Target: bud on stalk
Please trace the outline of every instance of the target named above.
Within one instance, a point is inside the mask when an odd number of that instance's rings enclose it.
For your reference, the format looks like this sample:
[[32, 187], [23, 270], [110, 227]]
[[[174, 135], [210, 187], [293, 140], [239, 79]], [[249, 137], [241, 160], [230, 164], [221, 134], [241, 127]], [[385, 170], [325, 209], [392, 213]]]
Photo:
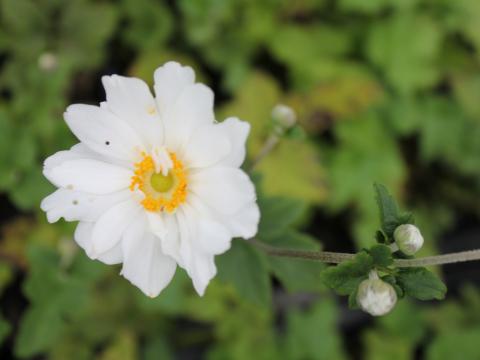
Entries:
[[394, 232], [394, 239], [399, 249], [400, 250], [407, 255], [413, 255], [423, 246], [424, 240], [418, 228], [411, 224], [404, 224], [397, 227]]
[[393, 287], [379, 278], [376, 271], [372, 271], [369, 276], [369, 278], [360, 283], [357, 294], [357, 302], [362, 310], [374, 316], [379, 316], [384, 315], [391, 311], [395, 305], [397, 300], [397, 296]]

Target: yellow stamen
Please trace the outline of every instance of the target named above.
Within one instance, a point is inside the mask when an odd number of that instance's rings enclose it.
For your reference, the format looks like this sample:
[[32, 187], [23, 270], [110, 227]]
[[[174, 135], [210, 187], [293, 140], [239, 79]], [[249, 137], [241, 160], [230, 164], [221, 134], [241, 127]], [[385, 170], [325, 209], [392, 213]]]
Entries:
[[155, 172], [155, 166], [152, 156], [142, 153], [143, 159], [134, 165], [135, 169], [130, 186], [130, 190], [133, 191], [137, 189], [143, 192], [146, 197], [140, 202], [146, 210], [155, 212], [164, 210], [171, 213], [181, 204], [185, 201], [187, 190], [187, 181], [185, 171], [181, 162], [176, 157], [175, 153], [169, 153], [173, 166], [166, 176]]

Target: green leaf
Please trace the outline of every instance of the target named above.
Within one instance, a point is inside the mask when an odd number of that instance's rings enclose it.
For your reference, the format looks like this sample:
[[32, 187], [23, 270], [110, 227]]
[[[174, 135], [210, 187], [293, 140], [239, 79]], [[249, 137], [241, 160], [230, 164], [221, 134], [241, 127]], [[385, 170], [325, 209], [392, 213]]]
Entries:
[[236, 239], [232, 243], [232, 248], [226, 253], [216, 258], [218, 270], [218, 278], [222, 281], [232, 284], [236, 289], [240, 296], [256, 304], [264, 306], [268, 306], [271, 301], [271, 286], [267, 261], [264, 254], [260, 252], [244, 240]]
[[434, 85], [440, 74], [440, 70], [435, 61], [440, 52], [443, 33], [442, 29], [432, 17], [424, 15], [418, 15], [411, 11], [397, 13], [380, 21], [374, 22], [369, 34], [367, 44], [367, 54], [371, 61], [383, 71], [386, 78], [397, 91], [403, 94], [410, 94], [416, 90], [425, 88]]
[[444, 283], [435, 275], [430, 271], [425, 268], [404, 268], [399, 270], [397, 278], [397, 282], [404, 290], [406, 294], [420, 300], [431, 300], [433, 299], [442, 300], [445, 296], [447, 289]]
[[343, 262], [338, 265], [330, 267], [322, 272], [321, 277], [322, 281], [328, 286], [336, 291], [339, 295], [348, 295], [355, 291], [361, 281], [367, 278], [370, 271], [374, 265], [373, 258], [365, 252], [360, 252], [351, 260]]
[[338, 311], [333, 301], [326, 299], [316, 303], [307, 311], [303, 312], [296, 310], [290, 311], [287, 315], [288, 331], [284, 342], [286, 349], [286, 353], [281, 356], [281, 358], [290, 359], [326, 359], [339, 360], [347, 358], [342, 345], [340, 334], [335, 324], [337, 323]]
[[20, 357], [28, 357], [45, 351], [51, 348], [60, 337], [68, 319], [72, 319], [76, 316], [80, 316], [88, 301], [89, 288], [96, 279], [95, 270], [96, 266], [90, 262], [87, 270], [79, 260], [75, 261], [70, 273], [63, 272], [60, 267], [60, 258], [54, 250], [45, 246], [31, 245], [28, 249], [28, 258], [31, 268], [27, 279], [23, 285], [23, 291], [29, 300], [31, 304], [21, 321], [20, 328], [15, 344], [15, 353]]
[[480, 358], [480, 348], [478, 345], [480, 342], [480, 329], [476, 328], [464, 329], [455, 329], [455, 331], [451, 331], [441, 334], [434, 339], [427, 350], [427, 360], [449, 360], [453, 359], [472, 360], [476, 360]]
[[396, 203], [392, 196], [388, 192], [387, 188], [380, 184], [374, 184], [374, 188], [376, 193], [376, 199], [380, 213], [380, 216], [382, 229], [387, 236], [391, 238], [395, 229], [398, 225], [398, 208]]
[[405, 294], [404, 290], [398, 285], [395, 277], [391, 275], [387, 275], [380, 278], [384, 281], [392, 285], [397, 294], [398, 298], [403, 298]]
[[3, 342], [10, 333], [11, 329], [11, 327], [9, 323], [0, 315], [0, 345], [1, 346]]
[[381, 267], [386, 267], [390, 266], [393, 262], [393, 258], [392, 253], [390, 249], [387, 245], [379, 244], [372, 246], [369, 250], [369, 254], [372, 256], [374, 264]]
[[388, 237], [393, 242], [393, 235], [394, 231], [399, 225], [413, 222], [412, 214], [400, 214], [398, 208], [397, 204], [393, 197], [389, 193], [387, 189], [384, 185], [379, 184], [375, 183], [374, 187], [376, 195], [376, 199], [380, 214], [381, 226], [383, 231]]
[[28, 357], [46, 350], [57, 341], [64, 327], [64, 322], [61, 317], [61, 313], [57, 302], [53, 301], [52, 303], [46, 303], [41, 305], [31, 306], [23, 316], [20, 326], [20, 331], [15, 342], [15, 354], [22, 358]]
[[[317, 261], [301, 259], [286, 258], [271, 256], [268, 259], [270, 269], [278, 280], [282, 283], [287, 290], [291, 292], [306, 291], [317, 291], [321, 288], [320, 273], [325, 267], [325, 265]], [[271, 238], [265, 242], [277, 248], [296, 249], [300, 250], [319, 251], [320, 249], [319, 242], [307, 235], [292, 230], [288, 230], [274, 238]]]
[[349, 309], [353, 309], [352, 310], [360, 308], [359, 307], [357, 301], [358, 287], [353, 291], [351, 292], [348, 298], [348, 305]]
[[282, 197], [268, 197], [260, 196], [258, 201], [261, 212], [260, 222], [257, 237], [263, 240], [280, 235], [290, 226], [302, 216], [306, 209], [304, 202], [297, 199]]
[[[321, 163], [316, 145], [312, 142], [284, 138], [260, 163], [255, 171], [262, 175], [263, 182], [268, 185], [264, 190], [267, 195], [276, 196], [282, 196], [287, 195], [292, 198], [300, 199], [310, 204], [317, 204], [323, 202], [326, 196], [325, 177], [325, 172]], [[274, 106], [283, 101], [283, 97], [279, 85], [272, 77], [260, 72], [251, 72], [240, 88], [236, 91], [234, 100], [230, 102], [219, 111], [219, 119], [234, 115], [251, 123], [251, 130], [248, 141], [248, 154], [253, 157], [258, 154], [270, 133], [271, 117], [271, 112]]]

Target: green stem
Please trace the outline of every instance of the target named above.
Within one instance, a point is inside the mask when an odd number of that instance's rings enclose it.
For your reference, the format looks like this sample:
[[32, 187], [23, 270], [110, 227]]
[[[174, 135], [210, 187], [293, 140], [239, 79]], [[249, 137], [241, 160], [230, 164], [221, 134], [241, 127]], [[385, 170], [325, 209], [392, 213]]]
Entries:
[[261, 161], [262, 160], [275, 148], [278, 143], [280, 139], [279, 135], [273, 134], [268, 137], [259, 153], [258, 154], [254, 159], [249, 169], [250, 172], [256, 168]]
[[[273, 256], [304, 259], [318, 261], [326, 263], [337, 264], [352, 259], [356, 254], [319, 251], [310, 251], [286, 249], [276, 248], [253, 239], [248, 241], [264, 251], [269, 255]], [[480, 249], [473, 250], [454, 253], [413, 259], [394, 259], [394, 265], [398, 267], [414, 267], [439, 265], [480, 260]]]

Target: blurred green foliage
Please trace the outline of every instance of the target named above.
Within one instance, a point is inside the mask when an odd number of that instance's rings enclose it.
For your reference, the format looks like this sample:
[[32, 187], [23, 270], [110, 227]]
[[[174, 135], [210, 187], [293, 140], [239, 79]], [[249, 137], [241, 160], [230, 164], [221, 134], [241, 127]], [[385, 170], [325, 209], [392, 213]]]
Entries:
[[[0, 358], [32, 358], [37, 355], [50, 359], [158, 359], [181, 358], [232, 359], [410, 359], [419, 354], [426, 359], [480, 359], [480, 294], [476, 288], [458, 284], [465, 291], [434, 307], [403, 301], [391, 314], [366, 326], [366, 316], [350, 311], [319, 283], [320, 264], [307, 261], [271, 258], [241, 240], [234, 240], [232, 250], [216, 260], [220, 272], [203, 298], [197, 298], [185, 273], [178, 272], [172, 284], [156, 299], [148, 299], [118, 275], [119, 269], [88, 260], [72, 241], [73, 224], [48, 225], [39, 210], [39, 201], [54, 189], [41, 175], [41, 162], [48, 155], [76, 142], [61, 118], [65, 107], [72, 102], [98, 103], [104, 99], [99, 78], [104, 73], [118, 72], [152, 81], [153, 70], [167, 60], [177, 60], [195, 67], [199, 78], [216, 89], [219, 120], [233, 114], [253, 124], [248, 153], [254, 157], [269, 134], [271, 108], [280, 102], [293, 106], [309, 139], [285, 139], [258, 168], [259, 200], [263, 215], [258, 238], [272, 246], [318, 250], [324, 240], [331, 250], [345, 249], [351, 239], [357, 248], [371, 245], [378, 224], [376, 204], [370, 187], [377, 181], [385, 184], [412, 209], [427, 241], [421, 255], [436, 254], [437, 240], [464, 216], [478, 220], [480, 213], [480, 3], [476, 0], [195, 0], [166, 1], [134, 0], [0, 0], [0, 180], [2, 227], [0, 246]], [[326, 239], [315, 239], [305, 232], [324, 235]], [[341, 225], [332, 219], [347, 218]]]

